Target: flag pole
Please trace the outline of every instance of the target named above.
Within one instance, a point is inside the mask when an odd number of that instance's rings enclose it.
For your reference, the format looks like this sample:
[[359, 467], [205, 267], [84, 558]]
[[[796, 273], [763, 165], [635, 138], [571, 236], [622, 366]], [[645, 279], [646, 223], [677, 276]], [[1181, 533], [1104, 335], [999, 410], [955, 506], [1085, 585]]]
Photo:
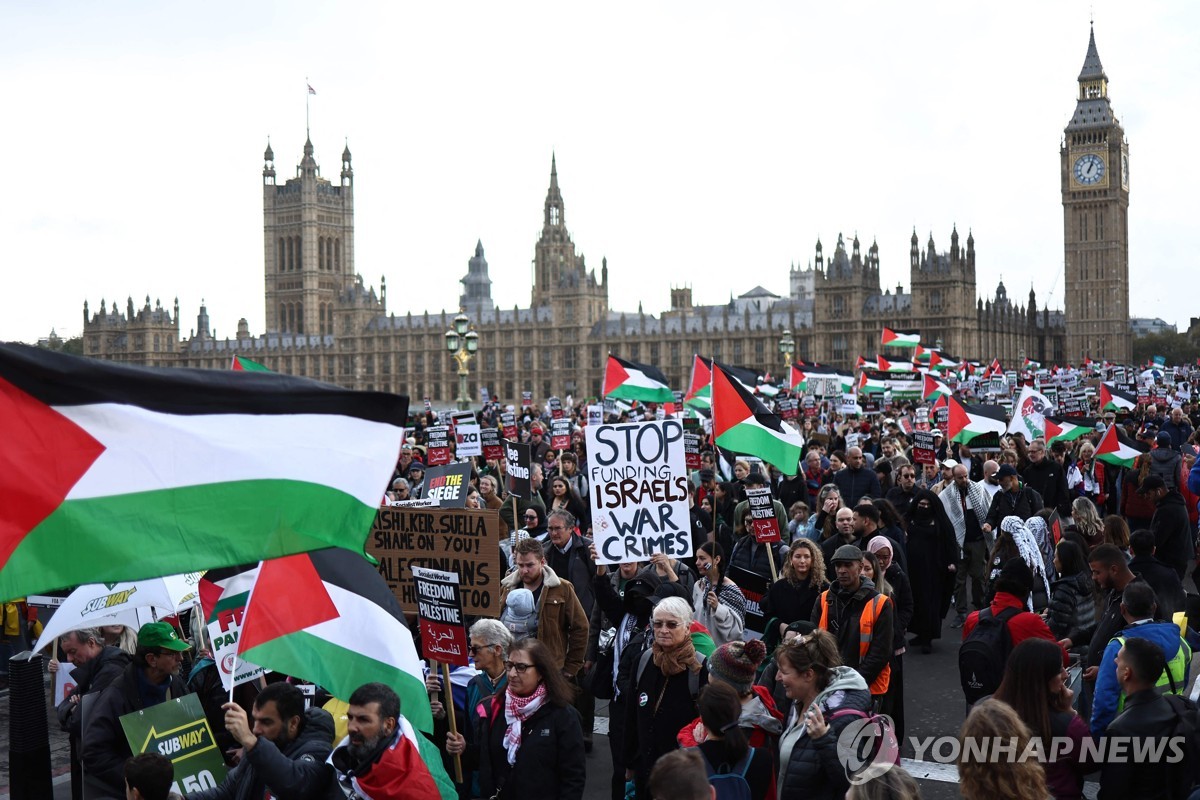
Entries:
[[308, 76], [306, 76], [306, 89], [305, 93], [306, 103], [306, 138], [311, 138], [310, 133], [310, 119], [309, 108], [311, 91]]
[[[444, 706], [445, 706], [449, 724], [449, 732], [456, 737], [458, 733], [455, 716], [449, 665], [446, 661], [440, 663], [443, 680]], [[461, 759], [461, 755], [456, 753], [454, 757], [455, 779], [456, 783], [460, 784], [464, 782]]]

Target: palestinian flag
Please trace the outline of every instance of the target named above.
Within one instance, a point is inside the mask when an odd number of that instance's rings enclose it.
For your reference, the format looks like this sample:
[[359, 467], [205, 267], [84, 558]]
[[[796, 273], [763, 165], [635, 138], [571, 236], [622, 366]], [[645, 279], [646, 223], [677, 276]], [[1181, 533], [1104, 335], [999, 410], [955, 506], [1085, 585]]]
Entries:
[[[314, 381], [271, 373], [235, 375], [228, 371], [126, 366], [20, 345], [0, 346], [0, 597], [18, 597], [78, 584], [119, 582], [229, 566], [334, 546], [360, 551], [395, 465], [407, 412], [407, 398], [382, 393], [349, 391]], [[87, 558], [64, 558], [64, 546]]]
[[1099, 402], [1102, 411], [1108, 411], [1133, 410], [1136, 406], [1136, 397], [1120, 390], [1109, 384], [1101, 382]]
[[859, 370], [863, 369], [867, 367], [867, 362], [864, 357], [860, 355], [856, 362], [855, 369]]
[[993, 433], [1004, 435], [1008, 428], [1008, 419], [1003, 407], [998, 405], [964, 404], [952, 396], [948, 398], [949, 407], [948, 440], [962, 443], [967, 442], [979, 435]]
[[213, 622], [221, 613], [245, 607], [251, 589], [257, 577], [259, 564], [254, 564], [210, 570], [201, 578], [198, 589], [202, 608], [206, 622]]
[[1133, 466], [1134, 460], [1139, 456], [1149, 451], [1149, 446], [1128, 437], [1120, 431], [1120, 426], [1113, 424], [1107, 429], [1097, 448], [1096, 456], [1099, 460], [1114, 466], [1129, 468]]
[[895, 330], [885, 327], [882, 329], [881, 342], [881, 346], [902, 348], [905, 347], [917, 347], [920, 343], [920, 335], [919, 331], [909, 331]]
[[618, 399], [640, 401], [646, 403], [662, 403], [674, 401], [674, 395], [665, 376], [658, 368], [621, 359], [610, 354], [606, 365], [603, 396]]
[[891, 361], [877, 354], [877, 370], [884, 372], [912, 372], [914, 369], [912, 362], [895, 361]]
[[983, 377], [986, 378], [996, 375], [1002, 375], [1003, 371], [1002, 367], [998, 359], [994, 359], [985, 372]]
[[[693, 408], [702, 409], [711, 409], [711, 370], [712, 360], [695, 354], [690, 387], [684, 399], [686, 405]], [[747, 389], [753, 392], [760, 382], [760, 376], [753, 370], [742, 367], [726, 367], [727, 371]]]
[[926, 373], [923, 377], [923, 385], [922, 400], [928, 400], [932, 398], [936, 399], [940, 397], [951, 396], [953, 393], [947, 384], [940, 380]]
[[713, 440], [718, 446], [739, 453], [755, 456], [775, 466], [786, 475], [796, 475], [803, 444], [802, 435], [783, 424], [779, 416], [769, 411], [764, 404], [735, 380], [719, 364], [713, 363]]
[[1095, 418], [1046, 416], [1045, 421], [1045, 437], [1047, 443], [1057, 440], [1071, 441], [1082, 437], [1094, 432], [1098, 420]]
[[878, 378], [870, 377], [866, 371], [863, 371], [856, 386], [857, 394], [881, 394], [888, 390], [885, 380]]
[[398, 693], [404, 714], [422, 731], [432, 732], [432, 716], [424, 684], [423, 671], [402, 608], [376, 568], [362, 556], [342, 549], [326, 549], [262, 562], [250, 594], [241, 628], [238, 658], [321, 685], [338, 698], [349, 698], [355, 689], [368, 682], [383, 682]]
[[[418, 733], [404, 714], [397, 721], [397, 730], [393, 741], [365, 775], [351, 777], [354, 796], [370, 800], [385, 800], [398, 797], [428, 800], [456, 800], [458, 793], [442, 765], [441, 755], [436, 745], [425, 736]], [[348, 735], [336, 747], [349, 746]]]
[[1041, 369], [1041, 363], [1030, 359], [1026, 357], [1022, 365], [1024, 370], [1036, 370]]
[[232, 358], [231, 369], [234, 371], [246, 371], [273, 372], [270, 369], [250, 359], [235, 355]]

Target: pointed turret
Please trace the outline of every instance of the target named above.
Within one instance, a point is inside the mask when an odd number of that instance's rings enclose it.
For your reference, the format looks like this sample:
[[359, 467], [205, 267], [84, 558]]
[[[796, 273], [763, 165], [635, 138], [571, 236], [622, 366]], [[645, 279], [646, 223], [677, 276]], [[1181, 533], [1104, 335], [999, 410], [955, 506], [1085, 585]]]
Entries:
[[1094, 24], [1090, 30], [1088, 47], [1083, 66], [1078, 79], [1081, 82], [1098, 78], [1107, 79], [1102, 66], [1095, 41]]
[[1067, 128], [1068, 133], [1084, 129], [1106, 127], [1116, 122], [1109, 100], [1107, 90], [1107, 78], [1098, 54], [1093, 26], [1089, 34], [1089, 42], [1084, 63], [1078, 78], [1079, 87], [1076, 109]]
[[919, 240], [914, 226], [912, 235], [910, 241], [910, 265], [911, 269], [915, 270], [919, 268], [920, 255], [919, 244]]
[[306, 137], [306, 141], [303, 150], [303, 157], [300, 166], [300, 173], [304, 176], [315, 176], [317, 168], [317, 163], [314, 156], [314, 148], [310, 137]]
[[565, 225], [565, 215], [562, 197], [558, 182], [556, 164], [556, 154], [552, 152], [552, 160], [550, 182], [544, 208], [544, 226], [549, 227], [560, 227]]

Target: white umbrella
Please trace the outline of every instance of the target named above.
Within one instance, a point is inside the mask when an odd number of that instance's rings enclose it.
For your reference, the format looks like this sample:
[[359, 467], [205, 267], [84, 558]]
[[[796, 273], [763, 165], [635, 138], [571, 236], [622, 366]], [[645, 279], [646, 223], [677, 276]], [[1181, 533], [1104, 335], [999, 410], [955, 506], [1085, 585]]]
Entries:
[[171, 615], [185, 610], [199, 602], [198, 584], [203, 572], [194, 572], [139, 581], [83, 585], [74, 590], [57, 609], [45, 627], [33, 652], [43, 649], [64, 633], [82, 628], [118, 624], [131, 625], [140, 619], [136, 612], [140, 609], [151, 609], [162, 615]]

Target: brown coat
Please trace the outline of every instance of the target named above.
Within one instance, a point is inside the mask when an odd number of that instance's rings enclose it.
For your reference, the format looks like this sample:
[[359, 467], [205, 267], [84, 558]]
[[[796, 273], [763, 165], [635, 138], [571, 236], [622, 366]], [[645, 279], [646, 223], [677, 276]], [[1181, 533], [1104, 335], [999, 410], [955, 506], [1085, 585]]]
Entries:
[[[587, 647], [589, 631], [589, 620], [570, 582], [562, 580], [547, 566], [543, 566], [543, 588], [539, 598], [537, 638], [550, 650], [556, 662], [567, 675], [574, 676], [581, 672]], [[504, 607], [509, 591], [521, 586], [519, 573], [515, 570], [501, 581], [500, 606]]]

